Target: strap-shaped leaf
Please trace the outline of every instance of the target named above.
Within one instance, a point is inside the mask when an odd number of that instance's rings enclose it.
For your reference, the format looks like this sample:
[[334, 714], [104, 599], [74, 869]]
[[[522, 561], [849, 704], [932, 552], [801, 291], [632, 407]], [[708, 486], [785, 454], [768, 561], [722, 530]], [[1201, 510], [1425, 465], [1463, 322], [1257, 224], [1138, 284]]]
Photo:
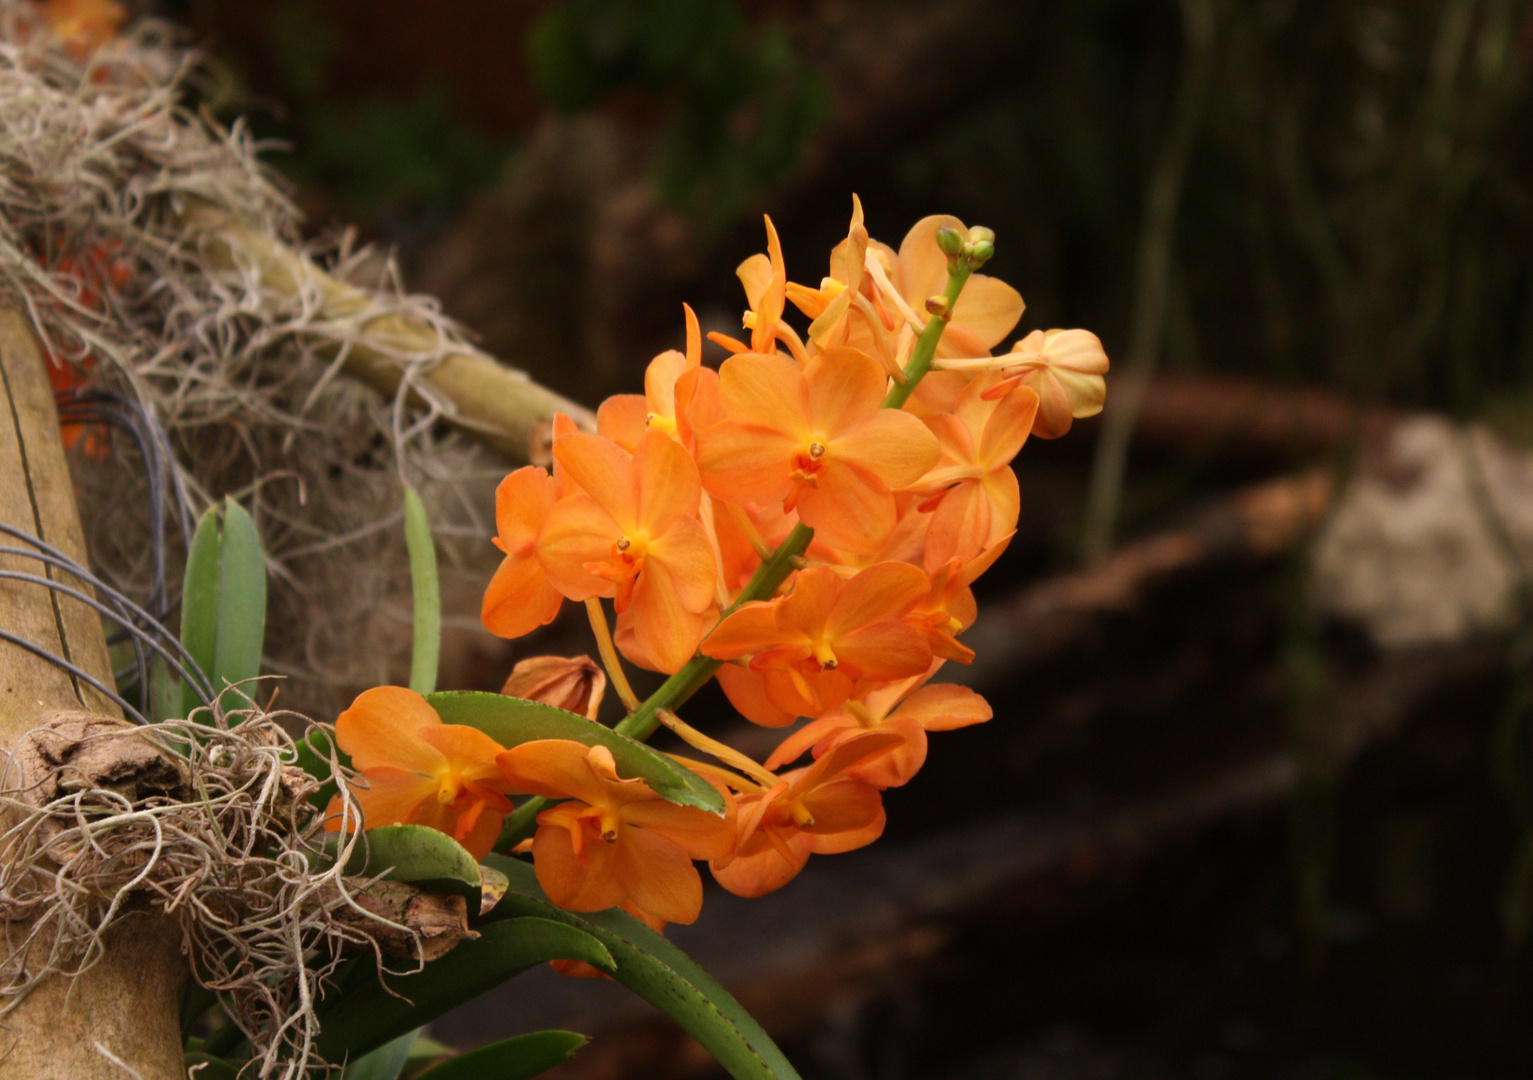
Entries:
[[543, 739], [568, 739], [590, 746], [603, 745], [612, 752], [620, 776], [645, 779], [660, 796], [677, 804], [698, 807], [720, 815], [725, 811], [722, 796], [707, 781], [645, 745], [575, 713], [533, 701], [485, 692], [448, 692], [429, 695], [428, 700], [444, 722], [478, 728], [507, 748], [526, 742]]
[[[231, 499], [226, 499], [221, 523], [216, 505], [201, 517], [190, 548], [183, 584], [181, 634], [183, 646], [210, 680], [214, 693], [259, 674], [264, 636], [267, 585], [264, 559], [257, 530], [248, 513]], [[182, 713], [187, 716], [202, 703], [195, 687], [182, 685]]]
[[341, 1080], [398, 1080], [405, 1068], [413, 1047], [420, 1033], [420, 1029], [413, 1029], [364, 1055], [349, 1062], [342, 1073]]
[[579, 927], [600, 941], [617, 961], [613, 977], [671, 1017], [709, 1051], [738, 1080], [799, 1080], [799, 1076], [773, 1041], [728, 992], [677, 947], [619, 908], [597, 913], [575, 914], [550, 904], [540, 888], [531, 865], [519, 859], [490, 854], [485, 862], [507, 876], [510, 889], [488, 918], [522, 918], [537, 916]]
[[347, 873], [368, 877], [384, 875], [387, 879], [419, 885], [429, 891], [453, 893], [467, 897], [470, 911], [477, 914], [479, 910], [481, 883], [480, 868], [473, 856], [448, 834], [424, 825], [412, 824], [396, 824], [367, 830], [363, 843], [358, 843], [347, 869]]
[[404, 526], [410, 565], [413, 599], [413, 640], [409, 687], [422, 695], [435, 691], [439, 663], [441, 614], [439, 582], [434, 542], [423, 504], [413, 488], [406, 486], [404, 490]]
[[458, 1055], [436, 1066], [420, 1076], [416, 1080], [529, 1080], [568, 1060], [590, 1040], [587, 1036], [568, 1031], [548, 1030], [523, 1035]]
[[[190, 546], [184, 574], [181, 607], [181, 640], [183, 646], [204, 673], [212, 675], [217, 631], [220, 536], [217, 507], [213, 505], [200, 518]], [[203, 703], [193, 686], [182, 684], [182, 716], [188, 716]]]
[[[221, 690], [225, 684], [236, 684], [259, 675], [264, 637], [267, 589], [265, 562], [258, 533], [250, 515], [232, 499], [226, 499], [219, 563], [219, 591], [217, 633], [212, 674], [215, 690]], [[245, 687], [246, 696], [253, 696], [253, 687]]]
[[335, 1062], [358, 1057], [413, 1028], [418, 1027], [537, 964], [556, 959], [580, 960], [609, 972], [617, 967], [611, 953], [593, 934], [568, 921], [533, 917], [497, 921], [484, 926], [478, 939], [461, 942], [451, 952], [417, 972], [389, 977], [390, 994], [378, 981], [375, 968], [363, 983], [334, 1000], [321, 1001], [319, 1012], [321, 1027], [316, 1049], [326, 1061]]

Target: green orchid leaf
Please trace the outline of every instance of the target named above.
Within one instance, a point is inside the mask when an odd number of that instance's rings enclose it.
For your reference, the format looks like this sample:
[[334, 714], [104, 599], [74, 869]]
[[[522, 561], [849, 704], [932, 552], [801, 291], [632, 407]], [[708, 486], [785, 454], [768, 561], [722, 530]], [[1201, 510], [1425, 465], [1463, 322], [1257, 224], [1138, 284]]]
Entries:
[[[266, 568], [258, 532], [250, 515], [232, 499], [226, 499], [219, 562], [219, 591], [217, 625], [212, 676], [215, 690], [259, 676], [264, 637], [267, 594]], [[254, 686], [246, 686], [242, 695], [253, 704]]]
[[[258, 533], [248, 513], [230, 498], [225, 500], [221, 523], [217, 506], [210, 507], [199, 521], [189, 552], [183, 583], [181, 629], [182, 645], [209, 679], [215, 692], [259, 675], [264, 636], [267, 589], [265, 564]], [[194, 686], [183, 684], [181, 694], [182, 715], [190, 715], [202, 702]], [[246, 687], [236, 708], [252, 702], [253, 689]]]
[[413, 641], [409, 687], [424, 696], [435, 691], [439, 663], [441, 618], [439, 582], [434, 542], [423, 504], [413, 488], [406, 486], [404, 490], [404, 524], [410, 567], [413, 597]]
[[397, 1080], [403, 1072], [410, 1057], [412, 1049], [421, 1032], [418, 1027], [348, 1063], [342, 1073], [341, 1080]]
[[490, 854], [485, 862], [508, 877], [508, 892], [490, 915], [490, 919], [540, 917], [580, 928], [602, 943], [618, 962], [613, 977], [671, 1017], [709, 1051], [738, 1080], [799, 1080], [797, 1073], [771, 1039], [730, 994], [678, 948], [633, 917], [618, 909], [577, 915], [549, 903], [538, 884], [532, 865], [518, 859]]
[[566, 1061], [590, 1041], [588, 1037], [574, 1032], [550, 1030], [526, 1034], [455, 1056], [422, 1074], [417, 1080], [529, 1080]]
[[448, 834], [424, 825], [412, 824], [397, 824], [366, 830], [364, 842], [358, 844], [347, 867], [348, 874], [365, 877], [383, 876], [388, 879], [416, 885], [433, 892], [458, 894], [467, 897], [470, 912], [478, 913], [480, 902], [480, 868], [473, 856]]
[[590, 746], [603, 745], [612, 752], [619, 774], [627, 778], [642, 778], [662, 797], [676, 804], [697, 807], [722, 816], [724, 812], [723, 798], [711, 784], [667, 757], [641, 743], [575, 713], [533, 701], [488, 692], [448, 692], [429, 695], [427, 699], [445, 723], [465, 725], [479, 729], [507, 748], [539, 739], [568, 739]]
[[[205, 674], [213, 671], [218, 615], [220, 534], [217, 510], [215, 506], [209, 508], [200, 518], [189, 549], [183, 581], [181, 608], [181, 644]], [[192, 685], [182, 684], [182, 716], [189, 716], [202, 702]]]
[[569, 921], [532, 917], [501, 920], [484, 926], [478, 939], [462, 941], [449, 953], [418, 971], [400, 972], [388, 977], [388, 990], [378, 980], [376, 969], [370, 969], [367, 978], [335, 998], [322, 1001], [319, 1007], [320, 1032], [316, 1049], [326, 1061], [335, 1062], [369, 1052], [405, 1031], [420, 1026], [538, 964], [557, 959], [580, 960], [610, 973], [617, 968], [611, 952], [594, 936]]

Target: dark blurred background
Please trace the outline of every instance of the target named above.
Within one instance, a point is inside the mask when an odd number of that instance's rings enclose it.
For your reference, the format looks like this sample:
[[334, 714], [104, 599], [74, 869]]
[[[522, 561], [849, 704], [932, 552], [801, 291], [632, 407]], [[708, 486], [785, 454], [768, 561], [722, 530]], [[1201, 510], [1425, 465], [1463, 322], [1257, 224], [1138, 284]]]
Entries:
[[[1023, 521], [1013, 548], [985, 581], [972, 682], [997, 706], [992, 724], [935, 738], [927, 771], [888, 799], [889, 833], [868, 851], [820, 860], [784, 892], [749, 904], [712, 892], [699, 925], [673, 933], [756, 1010], [809, 1078], [1519, 1078], [1533, 1071], [1533, 986], [1525, 947], [1533, 914], [1533, 578], [1533, 95], [1533, 6], [1525, 0], [541, 0], [165, 0], [155, 10], [189, 24], [214, 58], [211, 106], [265, 138], [317, 235], [347, 225], [400, 258], [409, 287], [433, 293], [498, 356], [584, 403], [637, 388], [650, 355], [681, 343], [683, 299], [714, 329], [735, 330], [743, 302], [732, 268], [762, 246], [763, 211], [783, 230], [790, 277], [815, 284], [859, 194], [873, 235], [893, 245], [919, 216], [942, 211], [996, 230], [995, 272], [1028, 300], [1021, 328], [1089, 327], [1114, 359], [1105, 417], [1022, 452]], [[603, 1036], [564, 1070], [568, 1078], [708, 1075], [701, 1053], [612, 987], [536, 973], [437, 1025], [436, 1036], [465, 1044], [539, 1026], [573, 1026]], [[519, 655], [588, 651], [581, 626], [561, 624], [512, 646], [463, 621], [446, 664], [457, 684], [496, 688]], [[693, 723], [725, 723], [720, 700], [701, 699]]]

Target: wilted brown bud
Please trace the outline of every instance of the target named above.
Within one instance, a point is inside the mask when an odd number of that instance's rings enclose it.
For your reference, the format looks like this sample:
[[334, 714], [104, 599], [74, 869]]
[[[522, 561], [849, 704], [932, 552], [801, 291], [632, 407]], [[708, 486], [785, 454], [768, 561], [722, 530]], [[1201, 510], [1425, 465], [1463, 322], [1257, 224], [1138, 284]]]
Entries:
[[516, 664], [500, 693], [510, 696], [541, 702], [595, 719], [606, 689], [607, 679], [602, 669], [587, 656], [573, 658], [542, 656], [525, 659]]

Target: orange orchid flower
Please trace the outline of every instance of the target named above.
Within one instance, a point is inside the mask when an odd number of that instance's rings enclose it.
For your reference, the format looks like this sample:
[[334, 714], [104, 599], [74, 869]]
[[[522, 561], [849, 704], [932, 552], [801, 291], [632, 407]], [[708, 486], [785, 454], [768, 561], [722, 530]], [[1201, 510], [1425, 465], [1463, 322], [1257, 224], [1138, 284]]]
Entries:
[[556, 588], [567, 598], [579, 601], [592, 597], [611, 597], [620, 615], [633, 609], [628, 619], [646, 658], [661, 670], [673, 672], [691, 658], [702, 630], [698, 617], [714, 603], [715, 567], [713, 553], [698, 515], [701, 492], [697, 470], [690, 456], [672, 439], [656, 430], [641, 435], [632, 456], [608, 438], [575, 432], [554, 441], [554, 460], [580, 490], [560, 501], [548, 515], [537, 541], [538, 559]]
[[645, 430], [661, 431], [689, 448], [693, 442], [690, 418], [690, 405], [701, 384], [717, 378], [712, 369], [701, 368], [702, 338], [697, 318], [690, 306], [684, 304], [687, 328], [686, 352], [669, 350], [656, 356], [646, 368], [644, 395], [627, 394], [611, 396], [602, 403], [597, 412], [598, 432], [632, 453]]
[[974, 658], [974, 651], [958, 642], [957, 635], [971, 627], [977, 616], [977, 607], [970, 587], [995, 561], [1010, 543], [1014, 533], [1009, 533], [974, 558], [966, 560], [956, 556], [930, 575], [930, 589], [907, 613], [904, 621], [923, 632], [935, 656], [969, 665]]
[[846, 775], [884, 789], [906, 785], [927, 758], [927, 732], [951, 730], [988, 721], [994, 713], [982, 696], [965, 687], [948, 684], [925, 685], [940, 665], [940, 660], [927, 673], [877, 688], [857, 701], [850, 701], [789, 735], [764, 763], [767, 769], [777, 771], [812, 749], [816, 761], [864, 731], [891, 731], [899, 735], [903, 742], [880, 755], [850, 769]]
[[566, 740], [537, 740], [504, 751], [496, 758], [504, 778], [517, 790], [565, 801], [541, 812], [531, 848], [539, 884], [553, 903], [573, 911], [589, 912], [624, 905], [665, 922], [688, 924], [696, 920], [702, 901], [701, 879], [691, 860], [725, 857], [732, 848], [736, 831], [732, 798], [725, 817], [664, 801], [643, 779], [621, 779], [610, 750]]
[[[798, 308], [813, 320], [808, 335], [812, 343], [821, 348], [852, 343], [851, 333], [858, 324], [875, 324], [880, 332], [887, 329], [873, 311], [867, 294], [874, 293], [870, 286], [865, 291], [866, 259], [870, 242], [859, 197], [853, 194], [853, 213], [847, 236], [832, 252], [829, 276], [823, 279], [818, 290], [789, 282], [786, 295]], [[868, 336], [865, 330], [858, 343]]]
[[[424, 697], [406, 688], [387, 686], [365, 690], [339, 718], [335, 724], [336, 742], [368, 785], [352, 787], [366, 828], [403, 823], [426, 825], [453, 836], [478, 860], [489, 853], [512, 806], [504, 794], [509, 788], [495, 761], [504, 748], [483, 732], [463, 725], [446, 725]], [[338, 795], [327, 808], [326, 830], [340, 831], [342, 806]]]
[[924, 561], [929, 572], [955, 557], [971, 559], [1016, 528], [1020, 510], [1020, 489], [1010, 464], [1031, 432], [1038, 405], [1037, 394], [1023, 386], [997, 400], [984, 394], [996, 377], [985, 375], [973, 381], [959, 396], [952, 412], [929, 415], [924, 420], [941, 445], [942, 457], [937, 467], [922, 479], [922, 485], [937, 492], [920, 507], [933, 512], [926, 539]]
[[558, 499], [562, 485], [543, 468], [528, 465], [509, 474], [496, 489], [497, 535], [493, 542], [506, 554], [487, 588], [482, 602], [481, 617], [483, 625], [493, 633], [506, 638], [517, 638], [555, 619], [564, 599], [543, 568], [537, 553], [539, 533]]
[[735, 504], [783, 502], [827, 544], [865, 554], [878, 551], [897, 521], [894, 492], [915, 482], [939, 459], [936, 439], [916, 417], [900, 410], [881, 409], [886, 377], [872, 357], [853, 349], [835, 347], [810, 360], [802, 369], [786, 356], [746, 354], [729, 358], [720, 369], [719, 397], [727, 419], [698, 434], [697, 457], [707, 491]]
[[866, 683], [907, 677], [927, 670], [933, 655], [924, 632], [901, 621], [931, 589], [927, 577], [917, 566], [893, 562], [876, 564], [846, 579], [829, 567], [809, 567], [799, 572], [790, 593], [775, 600], [746, 603], [717, 626], [700, 647], [705, 655], [726, 661], [751, 656], [750, 670], [760, 674], [762, 692], [786, 716], [819, 716], [850, 698]]
[[765, 216], [768, 245], [767, 253], [753, 255], [738, 265], [736, 273], [745, 290], [749, 307], [743, 319], [743, 326], [752, 332], [749, 346], [725, 335], [710, 332], [709, 339], [735, 353], [747, 352], [775, 354], [777, 341], [782, 340], [799, 360], [807, 358], [803, 343], [791, 326], [782, 321], [785, 304], [787, 276], [779, 238], [770, 216]]
[[740, 792], [737, 798], [738, 833], [731, 852], [711, 860], [710, 867], [716, 880], [727, 890], [743, 897], [757, 897], [779, 889], [798, 875], [812, 854], [837, 854], [865, 846], [880, 837], [886, 820], [878, 787], [849, 775], [852, 770], [898, 747], [903, 737], [891, 731], [857, 732], [809, 766], [784, 774], [768, 787], [769, 774], [748, 780], [731, 772], [681, 758], [684, 764], [717, 784], [726, 783]]

